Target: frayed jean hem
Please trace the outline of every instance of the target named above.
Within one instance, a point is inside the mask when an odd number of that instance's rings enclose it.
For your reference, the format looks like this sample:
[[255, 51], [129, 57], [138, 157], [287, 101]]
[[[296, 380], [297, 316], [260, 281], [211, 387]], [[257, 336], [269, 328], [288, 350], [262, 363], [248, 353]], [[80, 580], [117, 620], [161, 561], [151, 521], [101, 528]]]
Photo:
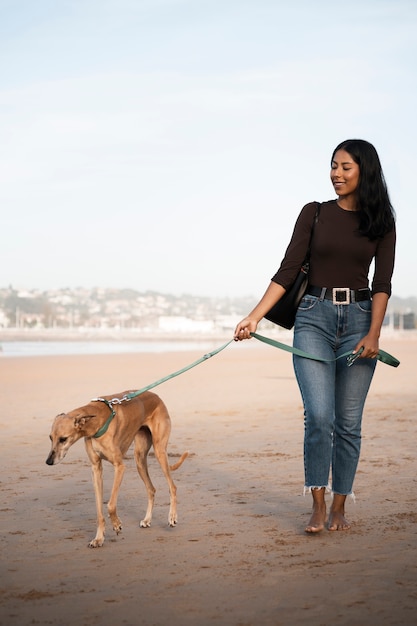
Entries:
[[324, 485], [320, 486], [304, 486], [304, 489], [303, 493], [304, 497], [307, 493], [311, 493], [314, 489], [315, 490], [325, 489], [325, 493], [332, 493], [332, 491], [330, 485]]
[[354, 492], [353, 491], [348, 494], [340, 494], [336, 492], [332, 491], [332, 496], [336, 495], [340, 495], [345, 496], [345, 497], [351, 499], [355, 504], [356, 502], [356, 497]]
[[340, 494], [332, 490], [330, 485], [324, 485], [322, 486], [304, 486], [303, 492], [303, 496], [306, 496], [306, 494], [310, 493], [314, 490], [326, 489], [325, 490], [325, 494], [331, 493], [333, 497], [335, 495], [339, 495], [346, 496], [346, 498], [350, 498], [355, 504], [356, 502], [356, 497], [353, 491], [348, 494]]

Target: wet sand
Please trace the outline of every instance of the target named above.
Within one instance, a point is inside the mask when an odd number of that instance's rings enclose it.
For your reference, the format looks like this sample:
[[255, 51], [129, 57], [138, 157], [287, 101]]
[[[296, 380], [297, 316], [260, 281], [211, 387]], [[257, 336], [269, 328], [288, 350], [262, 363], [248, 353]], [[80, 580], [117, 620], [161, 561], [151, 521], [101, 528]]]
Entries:
[[[150, 473], [157, 490], [152, 528], [138, 528], [146, 507], [145, 489], [137, 474], [130, 449], [118, 507], [124, 530], [117, 537], [108, 523], [104, 547], [90, 550], [86, 545], [95, 535], [95, 504], [90, 469], [82, 440], [73, 446], [60, 466], [46, 466], [50, 428], [54, 415], [84, 405], [93, 397], [141, 387], [185, 366], [202, 356], [199, 352], [89, 356], [0, 358], [1, 402], [0, 432], [1, 520], [1, 570], [0, 625], [56, 624], [62, 626], [108, 624], [155, 626], [218, 625], [244, 626], [273, 625], [415, 625], [417, 604], [417, 477], [416, 473], [417, 407], [416, 374], [417, 341], [388, 337], [380, 345], [402, 361], [398, 370], [379, 363], [364, 416], [362, 454], [355, 484], [356, 503], [348, 502], [347, 515], [353, 526], [349, 532], [324, 532], [310, 537], [304, 533], [311, 506], [309, 497], [303, 498], [303, 410], [289, 354], [254, 341], [232, 345], [208, 361], [154, 389], [168, 405], [173, 424], [169, 450], [174, 461], [185, 449], [191, 454], [174, 476], [178, 489], [179, 524], [174, 529], [167, 526], [168, 489], [154, 456], [149, 459]], [[106, 499], [109, 495], [113, 472], [107, 463], [104, 474]]]

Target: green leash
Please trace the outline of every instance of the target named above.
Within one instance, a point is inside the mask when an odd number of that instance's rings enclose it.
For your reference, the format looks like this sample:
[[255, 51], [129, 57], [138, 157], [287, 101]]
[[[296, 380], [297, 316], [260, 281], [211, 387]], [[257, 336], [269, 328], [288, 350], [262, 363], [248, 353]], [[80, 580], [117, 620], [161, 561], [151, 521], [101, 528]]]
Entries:
[[102, 398], [94, 398], [90, 401], [100, 401], [105, 403], [109, 407], [111, 414], [102, 427], [93, 436], [93, 438], [98, 438], [105, 434], [116, 413], [112, 406], [115, 404], [120, 404], [125, 401], [129, 401], [134, 398], [155, 387], [189, 370], [220, 352], [230, 345], [234, 340], [233, 339], [211, 352], [206, 354], [198, 360], [183, 368], [152, 383], [136, 391], [126, 394], [121, 398], [115, 398], [109, 401], [109, 400]]
[[[260, 341], [268, 344], [280, 349], [287, 351], [304, 358], [324, 362], [332, 362], [347, 356], [348, 366], [352, 365], [362, 352], [363, 348], [355, 354], [350, 351], [338, 356], [334, 359], [325, 359], [305, 352], [294, 347], [274, 340], [255, 333], [250, 333], [252, 337], [256, 338]], [[386, 364], [395, 367], [399, 367], [400, 361], [388, 353], [380, 349], [376, 358]]]
[[226, 343], [215, 350], [205, 355], [196, 361], [189, 365], [153, 383], [137, 391], [126, 394], [125, 398], [129, 400], [161, 384], [166, 381], [175, 377], [191, 369], [201, 363], [207, 360], [220, 352], [230, 345], [234, 340], [232, 339]]
[[[124, 395], [123, 398], [115, 398], [109, 401], [103, 398], [95, 398], [91, 401], [99, 401], [103, 402], [109, 407], [111, 414], [103, 426], [97, 432], [93, 437], [98, 438], [104, 435], [116, 413], [112, 406], [115, 404], [120, 404], [125, 401], [128, 401], [161, 384], [191, 369], [222, 351], [231, 344], [234, 340], [232, 339], [213, 351], [204, 355], [201, 358], [187, 366], [158, 380], [136, 391]], [[354, 354], [350, 351], [338, 356], [334, 359], [325, 359], [308, 353], [287, 344], [282, 343], [255, 333], [251, 333], [251, 336], [264, 343], [307, 359], [324, 362], [333, 362], [341, 358], [346, 357], [348, 362], [348, 366], [351, 366], [361, 353], [361, 350]], [[400, 364], [399, 360], [383, 350], [378, 351], [377, 359], [391, 366], [396, 367]]]

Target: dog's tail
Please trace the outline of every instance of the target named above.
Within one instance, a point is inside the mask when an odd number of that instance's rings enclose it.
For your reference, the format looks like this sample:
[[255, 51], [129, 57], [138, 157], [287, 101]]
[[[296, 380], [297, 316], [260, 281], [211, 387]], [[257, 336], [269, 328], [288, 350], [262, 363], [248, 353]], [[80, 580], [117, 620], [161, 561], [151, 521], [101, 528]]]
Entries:
[[187, 457], [188, 457], [189, 453], [188, 451], [187, 451], [183, 453], [177, 463], [174, 464], [170, 466], [170, 470], [173, 471], [174, 471], [179, 468]]

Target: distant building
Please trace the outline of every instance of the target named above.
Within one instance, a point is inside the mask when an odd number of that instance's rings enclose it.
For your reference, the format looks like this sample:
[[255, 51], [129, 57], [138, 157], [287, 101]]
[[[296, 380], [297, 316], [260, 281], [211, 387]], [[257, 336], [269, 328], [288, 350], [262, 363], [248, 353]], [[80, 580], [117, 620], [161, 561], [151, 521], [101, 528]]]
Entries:
[[212, 332], [214, 328], [214, 323], [210, 320], [204, 320], [200, 321], [181, 316], [159, 316], [158, 329], [163, 332], [184, 333], [205, 333]]
[[10, 324], [9, 318], [7, 317], [6, 313], [2, 310], [0, 310], [0, 327], [5, 328], [7, 328]]
[[416, 328], [416, 317], [414, 311], [408, 311], [406, 312], [393, 312], [387, 313], [384, 322], [384, 326], [387, 327], [398, 330], [412, 330]]

